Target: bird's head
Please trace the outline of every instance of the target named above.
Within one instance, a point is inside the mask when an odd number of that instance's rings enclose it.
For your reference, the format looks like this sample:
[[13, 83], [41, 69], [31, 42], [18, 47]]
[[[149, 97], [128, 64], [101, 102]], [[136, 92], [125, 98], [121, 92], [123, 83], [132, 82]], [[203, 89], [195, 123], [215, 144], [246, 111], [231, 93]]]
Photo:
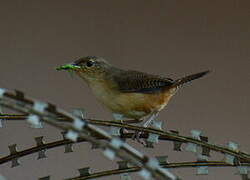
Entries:
[[102, 79], [105, 74], [111, 67], [111, 65], [104, 59], [100, 57], [92, 56], [88, 56], [78, 59], [72, 63], [67, 64], [57, 67], [56, 70], [66, 70], [75, 72], [76, 74], [82, 78], [87, 81]]

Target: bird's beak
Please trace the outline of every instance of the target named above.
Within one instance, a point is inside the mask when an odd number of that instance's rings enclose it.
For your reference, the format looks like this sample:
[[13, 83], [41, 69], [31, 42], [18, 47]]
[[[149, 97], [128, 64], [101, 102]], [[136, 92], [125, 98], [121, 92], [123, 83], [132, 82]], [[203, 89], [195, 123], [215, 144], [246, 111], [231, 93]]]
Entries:
[[56, 70], [60, 71], [61, 70], [75, 70], [80, 68], [81, 67], [77, 65], [72, 63], [73, 64], [67, 64], [56, 67]]

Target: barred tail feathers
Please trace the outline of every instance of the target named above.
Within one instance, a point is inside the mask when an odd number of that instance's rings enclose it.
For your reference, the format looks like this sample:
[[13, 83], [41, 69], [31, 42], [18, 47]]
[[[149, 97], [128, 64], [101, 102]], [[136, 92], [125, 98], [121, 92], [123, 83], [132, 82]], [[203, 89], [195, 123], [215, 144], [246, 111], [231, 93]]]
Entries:
[[199, 73], [191, 74], [193, 75], [186, 76], [182, 78], [175, 80], [173, 86], [178, 88], [178, 87], [182, 86], [182, 85], [187, 83], [191, 81], [202, 77], [209, 73], [211, 71], [207, 70], [209, 71], [204, 71]]

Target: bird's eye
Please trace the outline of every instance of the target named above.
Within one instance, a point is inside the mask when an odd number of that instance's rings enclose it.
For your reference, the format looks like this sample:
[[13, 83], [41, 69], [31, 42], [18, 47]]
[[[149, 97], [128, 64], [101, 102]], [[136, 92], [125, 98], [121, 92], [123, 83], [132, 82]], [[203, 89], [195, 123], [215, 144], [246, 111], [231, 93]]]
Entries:
[[91, 61], [87, 61], [86, 64], [87, 67], [92, 67], [94, 65], [94, 61], [90, 60]]

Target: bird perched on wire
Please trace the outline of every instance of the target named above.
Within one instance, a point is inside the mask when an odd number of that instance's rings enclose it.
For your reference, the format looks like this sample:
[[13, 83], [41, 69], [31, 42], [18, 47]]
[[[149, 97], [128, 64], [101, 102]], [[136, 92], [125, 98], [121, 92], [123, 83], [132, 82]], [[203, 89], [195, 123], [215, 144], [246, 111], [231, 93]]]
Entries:
[[[182, 85], [195, 79], [197, 79], [207, 74], [210, 71], [205, 71], [187, 76], [176, 80], [133, 70], [125, 70], [115, 67], [101, 57], [91, 56], [87, 56], [82, 58], [81, 58], [72, 63], [63, 65], [56, 68], [58, 70], [69, 70], [74, 72], [86, 82], [91, 89], [98, 101], [110, 110], [114, 115], [126, 118], [131, 118], [140, 121], [143, 117], [148, 116], [147, 120], [143, 125], [143, 127], [147, 127], [156, 117], [161, 110], [167, 105], [170, 99]], [[141, 142], [139, 138], [140, 134], [139, 132], [135, 134], [135, 138], [140, 142]]]

